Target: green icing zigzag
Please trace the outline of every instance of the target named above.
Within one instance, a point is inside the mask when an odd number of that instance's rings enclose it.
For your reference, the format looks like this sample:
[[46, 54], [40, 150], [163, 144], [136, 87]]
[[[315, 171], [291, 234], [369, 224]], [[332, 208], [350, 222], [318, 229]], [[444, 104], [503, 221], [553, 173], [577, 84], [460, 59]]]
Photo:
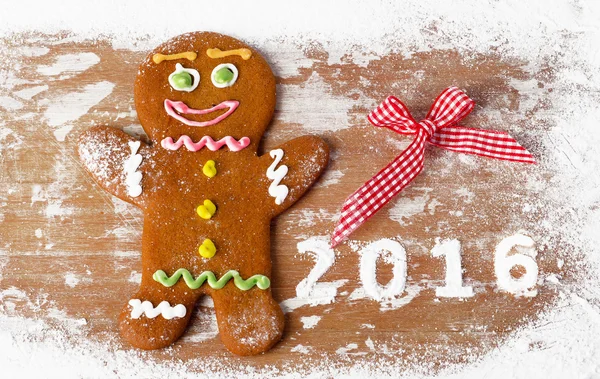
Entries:
[[180, 268], [170, 277], [162, 270], [156, 271], [153, 275], [153, 279], [158, 282], [167, 287], [171, 287], [177, 283], [182, 276], [187, 286], [191, 289], [198, 289], [207, 281], [209, 286], [214, 289], [221, 289], [233, 278], [235, 286], [241, 290], [246, 291], [250, 289], [256, 285], [259, 289], [264, 290], [270, 287], [270, 280], [266, 276], [257, 274], [245, 280], [240, 276], [238, 272], [234, 270], [230, 270], [224, 274], [221, 278], [217, 280], [215, 274], [210, 271], [205, 271], [196, 278], [186, 269]]

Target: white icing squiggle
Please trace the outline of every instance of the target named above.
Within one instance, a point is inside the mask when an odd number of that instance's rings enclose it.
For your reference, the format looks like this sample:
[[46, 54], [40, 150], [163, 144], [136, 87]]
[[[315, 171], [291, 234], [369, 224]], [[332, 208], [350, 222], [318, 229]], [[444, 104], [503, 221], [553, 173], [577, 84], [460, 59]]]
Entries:
[[267, 170], [267, 177], [273, 181], [269, 187], [269, 195], [275, 198], [275, 202], [277, 205], [281, 205], [287, 196], [289, 191], [288, 186], [279, 184], [283, 178], [284, 178], [288, 171], [288, 167], [286, 165], [282, 165], [275, 170], [275, 169], [282, 159], [284, 155], [283, 149], [278, 149], [270, 151], [270, 156], [276, 160], [272, 163]]
[[128, 143], [131, 150], [131, 155], [124, 165], [124, 169], [126, 176], [126, 185], [128, 189], [128, 194], [132, 197], [136, 197], [140, 196], [142, 192], [142, 188], [140, 184], [142, 179], [142, 172], [137, 171], [143, 159], [141, 155], [137, 153], [141, 144], [139, 140], [134, 142], [130, 142]]
[[131, 318], [138, 319], [144, 314], [149, 318], [155, 318], [159, 315], [161, 315], [168, 320], [175, 318], [180, 318], [186, 316], [186, 307], [182, 304], [178, 304], [173, 307], [170, 306], [169, 302], [163, 301], [155, 308], [150, 301], [142, 301], [138, 299], [131, 299], [128, 304], [132, 307]]

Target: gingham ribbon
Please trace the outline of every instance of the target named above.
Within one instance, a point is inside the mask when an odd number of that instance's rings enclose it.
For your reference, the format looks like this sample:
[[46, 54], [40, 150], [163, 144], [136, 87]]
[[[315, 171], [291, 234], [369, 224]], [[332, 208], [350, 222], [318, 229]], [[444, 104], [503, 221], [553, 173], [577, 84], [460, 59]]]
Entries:
[[415, 138], [405, 151], [346, 199], [341, 211], [341, 218], [332, 235], [331, 246], [335, 247], [387, 203], [413, 180], [423, 170], [424, 150], [427, 142], [434, 145], [453, 151], [484, 156], [497, 159], [528, 163], [535, 163], [533, 156], [505, 132], [475, 129], [458, 126], [459, 122], [473, 110], [475, 103], [463, 92], [456, 87], [449, 87], [438, 96], [424, 120], [417, 123], [413, 118], [404, 104], [397, 97], [390, 96], [368, 116], [368, 120], [376, 127], [385, 127], [401, 134], [416, 134]]

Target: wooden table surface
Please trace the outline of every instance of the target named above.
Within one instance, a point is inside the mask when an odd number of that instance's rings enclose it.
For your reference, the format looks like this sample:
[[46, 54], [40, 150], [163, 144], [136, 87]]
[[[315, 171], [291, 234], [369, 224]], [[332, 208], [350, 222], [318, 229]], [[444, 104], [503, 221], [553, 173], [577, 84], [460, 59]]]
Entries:
[[[570, 249], [566, 241], [546, 239], [543, 230], [544, 209], [537, 206], [540, 189], [530, 183], [552, 177], [541, 165], [526, 165], [457, 154], [428, 147], [424, 172], [402, 193], [335, 250], [336, 262], [318, 282], [338, 282], [337, 296], [331, 304], [303, 305], [287, 313], [284, 339], [265, 355], [241, 358], [231, 355], [220, 343], [210, 302], [201, 304], [186, 335], [171, 348], [144, 355], [158, 362], [206, 362], [191, 369], [244, 366], [296, 370], [324, 363], [336, 368], [377, 362], [402, 368], [417, 362], [435, 370], [452, 363], [470, 361], [492, 350], [517, 328], [533, 319], [556, 298], [556, 291], [542, 279], [553, 272], [568, 282], [577, 260], [556, 264]], [[2, 95], [16, 100], [12, 109], [0, 108], [2, 215], [0, 230], [0, 290], [20, 289], [27, 297], [0, 297], [0, 313], [55, 322], [57, 309], [64, 319], [85, 319], [82, 338], [63, 332], [76, 345], [81, 338], [106, 342], [107, 350], [133, 349], [118, 338], [117, 314], [139, 284], [142, 212], [102, 191], [86, 173], [75, 155], [77, 135], [93, 125], [111, 125], [144, 138], [136, 117], [132, 95], [134, 76], [146, 52], [114, 49], [106, 39], [71, 43], [67, 35], [29, 35], [2, 41], [11, 55], [0, 61]], [[391, 93], [403, 99], [416, 118], [422, 117], [441, 90], [453, 83], [465, 89], [478, 105], [463, 123], [471, 127], [506, 130], [543, 162], [543, 153], [535, 141], [547, 128], [551, 115], [544, 97], [552, 88], [552, 67], [536, 67], [533, 74], [523, 68], [528, 62], [503, 59], [496, 54], [462, 56], [453, 51], [435, 50], [407, 55], [365, 56], [362, 63], [341, 51], [337, 61], [318, 43], [282, 48], [272, 41], [258, 46], [278, 77], [278, 105], [263, 150], [302, 134], [319, 134], [331, 145], [332, 157], [326, 174], [302, 200], [272, 223], [273, 293], [280, 302], [296, 297], [296, 287], [314, 266], [314, 258], [298, 252], [297, 244], [312, 237], [329, 237], [344, 199], [407, 146], [411, 138], [374, 128], [366, 121], [366, 113]], [[361, 247], [386, 237], [401, 242], [408, 254], [407, 304], [387, 309], [377, 301], [360, 296], [359, 260]], [[523, 232], [536, 240], [539, 270], [538, 296], [519, 298], [497, 289], [493, 260], [495, 247], [504, 237]], [[476, 296], [466, 299], [441, 299], [435, 297], [435, 287], [444, 285], [444, 258], [434, 258], [430, 252], [437, 238], [457, 238], [461, 242], [465, 283], [474, 287]], [[384, 285], [391, 277], [391, 265], [378, 261], [378, 281]], [[521, 103], [538, 102], [531, 112], [523, 113]], [[304, 325], [309, 315], [318, 323], [311, 328]]]

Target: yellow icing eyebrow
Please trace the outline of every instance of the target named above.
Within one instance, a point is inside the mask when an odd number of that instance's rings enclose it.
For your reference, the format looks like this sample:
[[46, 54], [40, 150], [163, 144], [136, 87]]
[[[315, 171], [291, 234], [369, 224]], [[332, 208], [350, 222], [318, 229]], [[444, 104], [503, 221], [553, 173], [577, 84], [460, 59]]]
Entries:
[[191, 61], [194, 61], [197, 57], [197, 53], [188, 51], [189, 52], [184, 52], [176, 54], [169, 54], [167, 55], [158, 53], [153, 55], [152, 59], [156, 64], [160, 63], [165, 60], [187, 59]]
[[208, 57], [213, 58], [220, 58], [232, 55], [238, 55], [245, 60], [247, 60], [251, 57], [252, 53], [250, 49], [244, 48], [239, 49], [222, 51], [218, 48], [210, 48], [212, 49], [207, 49], [206, 53]]

